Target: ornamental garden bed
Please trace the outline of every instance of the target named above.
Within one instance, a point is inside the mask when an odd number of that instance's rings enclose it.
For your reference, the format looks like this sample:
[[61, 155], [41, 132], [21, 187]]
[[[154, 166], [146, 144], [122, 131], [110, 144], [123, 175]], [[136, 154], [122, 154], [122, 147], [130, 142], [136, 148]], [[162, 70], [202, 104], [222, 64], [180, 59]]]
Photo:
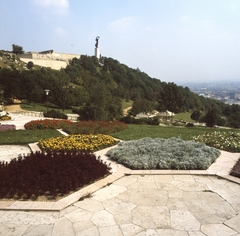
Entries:
[[0, 198], [4, 200], [14, 199], [17, 200], [40, 200], [42, 201], [57, 200], [62, 197], [87, 185], [110, 174], [111, 167], [103, 162], [100, 158], [89, 152], [67, 151], [61, 151], [55, 152], [48, 151], [50, 152], [38, 152], [27, 155], [21, 156], [12, 160], [8, 163], [0, 162]]
[[122, 142], [116, 147], [108, 151], [107, 154], [111, 159], [118, 162], [131, 169], [163, 169], [186, 170], [206, 170], [217, 158], [221, 152], [215, 148], [209, 147], [202, 143], [198, 143], [193, 141], [185, 141], [179, 138], [172, 138], [168, 139], [156, 138], [155, 139], [149, 138], [144, 138], [142, 139]]

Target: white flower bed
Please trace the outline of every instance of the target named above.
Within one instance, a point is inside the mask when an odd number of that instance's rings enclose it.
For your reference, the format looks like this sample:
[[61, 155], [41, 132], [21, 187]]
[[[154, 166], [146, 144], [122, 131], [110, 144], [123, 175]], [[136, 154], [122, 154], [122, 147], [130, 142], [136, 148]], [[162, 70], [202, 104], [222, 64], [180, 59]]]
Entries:
[[182, 139], [176, 138], [165, 139], [159, 138], [151, 139], [153, 138], [142, 138], [144, 139], [136, 140], [126, 141], [119, 143], [117, 147], [108, 151], [107, 156], [131, 169], [166, 169], [189, 170], [204, 170], [208, 168], [217, 158], [220, 154], [220, 151], [214, 148], [209, 147], [202, 143], [197, 143], [193, 141], [183, 141]]

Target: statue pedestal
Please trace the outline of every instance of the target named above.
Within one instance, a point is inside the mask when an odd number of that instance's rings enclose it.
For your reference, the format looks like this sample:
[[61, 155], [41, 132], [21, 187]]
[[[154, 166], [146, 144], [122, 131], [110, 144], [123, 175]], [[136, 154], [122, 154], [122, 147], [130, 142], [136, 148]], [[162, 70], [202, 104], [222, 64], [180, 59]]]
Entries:
[[97, 48], [95, 48], [95, 58], [96, 56], [99, 60], [100, 56], [100, 50], [97, 46]]

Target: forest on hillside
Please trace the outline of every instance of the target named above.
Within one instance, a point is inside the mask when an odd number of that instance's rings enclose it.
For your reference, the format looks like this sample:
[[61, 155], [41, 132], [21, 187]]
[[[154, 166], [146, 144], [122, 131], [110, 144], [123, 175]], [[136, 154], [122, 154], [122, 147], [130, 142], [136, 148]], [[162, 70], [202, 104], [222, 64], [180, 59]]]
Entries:
[[[29, 62], [25, 69], [20, 70], [14, 62], [7, 68], [0, 68], [0, 95], [1, 102], [7, 103], [11, 103], [14, 98], [27, 101], [29, 103], [44, 103], [46, 100], [62, 109], [72, 108], [76, 112], [80, 114], [81, 119], [86, 120], [109, 120], [122, 119], [122, 101], [134, 101], [130, 114], [133, 116], [141, 112], [149, 112], [155, 110], [162, 112], [168, 110], [175, 113], [190, 111], [194, 120], [201, 120], [207, 123], [208, 126], [221, 125], [236, 127], [240, 126], [240, 105], [229, 105], [215, 100], [202, 97], [195, 94], [187, 87], [178, 86], [174, 83], [167, 83], [156, 78], [152, 78], [138, 69], [132, 69], [114, 59], [105, 57], [99, 62], [97, 58], [83, 55], [80, 59], [75, 58], [70, 61], [67, 67], [59, 71], [44, 67], [34, 67], [33, 63]], [[12, 60], [11, 56], [5, 54], [1, 52], [1, 57], [7, 56], [7, 60]], [[45, 89], [51, 90], [46, 99]], [[19, 61], [14, 58], [15, 63]]]

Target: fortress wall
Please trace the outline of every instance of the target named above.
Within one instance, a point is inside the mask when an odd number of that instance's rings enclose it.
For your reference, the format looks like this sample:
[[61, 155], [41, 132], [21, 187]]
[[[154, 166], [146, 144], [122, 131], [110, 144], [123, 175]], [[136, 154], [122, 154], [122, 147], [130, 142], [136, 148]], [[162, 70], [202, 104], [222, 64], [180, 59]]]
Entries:
[[57, 53], [54, 52], [50, 53], [42, 53], [34, 52], [30, 52], [28, 53], [20, 54], [19, 57], [21, 60], [27, 63], [30, 61], [31, 61], [35, 64], [44, 67], [50, 67], [53, 69], [59, 70], [66, 67], [69, 61], [75, 57], [80, 59], [80, 55], [78, 54]]
[[21, 61], [23, 61], [27, 63], [30, 61], [31, 61], [36, 65], [38, 65], [44, 67], [51, 67], [52, 69], [59, 70], [62, 68], [66, 68], [67, 64], [67, 62], [66, 61], [50, 60], [35, 59], [25, 58], [21, 58]]

